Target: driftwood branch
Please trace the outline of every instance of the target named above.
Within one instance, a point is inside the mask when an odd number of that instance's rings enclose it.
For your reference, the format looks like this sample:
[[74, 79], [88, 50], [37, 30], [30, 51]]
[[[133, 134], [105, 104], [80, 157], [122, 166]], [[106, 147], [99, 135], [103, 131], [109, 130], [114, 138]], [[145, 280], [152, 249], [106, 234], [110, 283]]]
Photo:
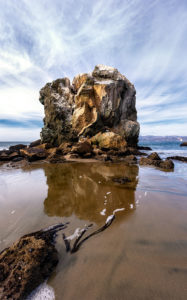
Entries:
[[66, 251], [72, 253], [73, 253], [77, 252], [83, 243], [90, 238], [95, 235], [103, 231], [109, 227], [112, 223], [115, 218], [115, 215], [112, 215], [106, 223], [101, 227], [87, 236], [83, 239], [81, 241], [81, 239], [83, 236], [93, 224], [88, 225], [88, 226], [83, 229], [82, 229], [80, 234], [75, 241], [72, 248], [71, 247], [70, 242], [67, 237], [66, 237], [64, 233], [63, 234], [62, 236], [66, 247]]

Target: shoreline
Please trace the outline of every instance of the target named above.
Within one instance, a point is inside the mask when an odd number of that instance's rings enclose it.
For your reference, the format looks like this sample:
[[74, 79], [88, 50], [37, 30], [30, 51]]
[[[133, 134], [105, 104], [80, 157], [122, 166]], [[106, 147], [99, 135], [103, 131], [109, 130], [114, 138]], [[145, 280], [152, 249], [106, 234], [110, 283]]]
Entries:
[[[98, 161], [85, 163], [77, 161], [59, 164], [52, 164], [39, 161], [26, 164], [20, 173], [20, 167], [9, 172], [4, 172], [3, 176], [5, 183], [2, 193], [6, 200], [3, 210], [3, 226], [1, 226], [1, 237], [6, 240], [1, 245], [1, 249], [8, 246], [22, 235], [47, 227], [60, 221], [71, 222], [67, 230], [67, 235], [72, 235], [76, 228], [84, 228], [84, 224], [94, 223], [94, 230], [101, 226], [115, 209], [126, 208], [117, 214], [112, 226], [105, 232], [90, 240], [76, 255], [77, 260], [74, 267], [70, 267], [75, 256], [69, 257], [65, 252], [60, 234], [57, 240], [57, 247], [60, 260], [55, 273], [47, 282], [55, 290], [56, 300], [60, 300], [61, 286], [63, 286], [63, 296], [70, 300], [68, 291], [64, 285], [64, 280], [69, 288], [71, 279], [80, 282], [75, 273], [84, 271], [81, 261], [86, 259], [85, 268], [94, 272], [94, 264], [98, 269], [101, 258], [103, 270], [107, 270], [107, 264], [115, 265], [115, 257], [117, 258], [125, 252], [136, 261], [136, 267], [124, 259], [121, 263], [124, 269], [126, 265], [128, 278], [132, 281], [131, 272], [138, 272], [137, 266], [144, 257], [141, 267], [146, 268], [147, 260], [150, 264], [148, 273], [156, 280], [157, 291], [161, 294], [162, 286], [159, 276], [169, 278], [162, 270], [162, 264], [158, 266], [160, 276], [154, 273], [154, 260], [149, 257], [150, 246], [159, 255], [160, 259], [167, 254], [169, 267], [181, 265], [173, 256], [169, 249], [162, 247], [164, 241], [176, 246], [176, 250], [180, 255], [180, 261], [183, 262], [182, 250], [184, 246], [181, 242], [183, 235], [183, 229], [176, 224], [185, 224], [185, 183], [182, 177], [177, 178], [175, 172], [166, 173], [154, 168], [135, 165], [127, 166], [122, 163], [100, 162], [98, 168]], [[117, 178], [124, 177], [131, 178], [132, 182], [125, 182], [121, 184], [112, 180], [113, 177]], [[176, 285], [180, 286], [181, 275], [176, 275], [175, 279]], [[6, 193], [6, 188], [11, 182], [10, 194]], [[134, 247], [142, 255], [138, 258], [135, 250], [133, 251]], [[139, 290], [138, 285], [133, 288], [136, 294]], [[121, 269], [117, 268], [116, 280]], [[118, 250], [112, 246], [118, 242]], [[172, 293], [181, 294], [173, 288]], [[178, 161], [177, 166], [186, 166]], [[146, 287], [146, 281], [143, 280], [141, 284]], [[80, 296], [84, 290], [83, 286], [80, 290]], [[100, 214], [106, 208], [105, 215]], [[106, 266], [104, 257], [108, 258]], [[46, 185], [46, 193], [42, 187]], [[165, 221], [169, 225], [164, 227]], [[75, 292], [76, 286], [71, 291]], [[149, 229], [151, 225], [151, 236]], [[96, 253], [99, 261], [96, 260]], [[149, 246], [144, 246], [145, 242]]]

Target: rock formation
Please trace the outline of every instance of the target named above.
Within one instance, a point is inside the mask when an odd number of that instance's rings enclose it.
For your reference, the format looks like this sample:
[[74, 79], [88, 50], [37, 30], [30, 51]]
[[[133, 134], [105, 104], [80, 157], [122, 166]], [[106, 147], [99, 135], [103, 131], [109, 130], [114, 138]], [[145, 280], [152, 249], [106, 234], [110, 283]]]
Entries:
[[141, 157], [139, 163], [141, 165], [149, 165], [157, 167], [161, 169], [169, 170], [173, 170], [174, 168], [174, 163], [169, 159], [162, 160], [159, 155], [155, 152], [153, 152], [147, 157]]
[[[118, 145], [121, 136], [123, 147], [127, 142], [127, 145], [136, 146], [138, 141], [139, 131], [139, 124], [137, 121], [137, 114], [135, 105], [136, 97], [136, 90], [126, 77], [119, 73], [118, 69], [101, 65], [97, 65], [91, 74], [80, 74], [74, 78], [72, 84], [68, 78], [57, 79], [51, 83], [47, 83], [40, 91], [40, 101], [44, 106], [45, 115], [44, 122], [44, 126], [41, 132], [41, 137], [42, 143], [48, 143], [54, 146], [58, 146], [65, 142], [72, 142], [77, 141], [82, 137], [92, 137], [99, 133], [111, 132], [111, 140], [113, 144]], [[114, 134], [118, 135], [114, 140]]]

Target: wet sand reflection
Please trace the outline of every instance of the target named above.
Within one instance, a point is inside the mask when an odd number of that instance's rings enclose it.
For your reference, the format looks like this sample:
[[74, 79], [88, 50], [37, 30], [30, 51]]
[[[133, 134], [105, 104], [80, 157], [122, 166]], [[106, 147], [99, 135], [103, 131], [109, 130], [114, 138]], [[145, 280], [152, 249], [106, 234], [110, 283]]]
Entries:
[[[73, 214], [80, 219], [87, 220], [98, 224], [103, 223], [104, 215], [109, 216], [116, 208], [125, 208], [124, 212], [119, 213], [122, 215], [127, 214], [135, 209], [135, 192], [138, 181], [138, 166], [133, 166], [129, 167], [121, 164], [95, 164], [91, 163], [87, 164], [73, 163], [75, 164], [51, 165], [45, 165], [44, 169], [47, 179], [48, 191], [48, 195], [44, 202], [44, 211], [49, 216], [69, 217]], [[131, 181], [124, 184], [114, 183], [112, 179], [118, 177], [128, 177]]]

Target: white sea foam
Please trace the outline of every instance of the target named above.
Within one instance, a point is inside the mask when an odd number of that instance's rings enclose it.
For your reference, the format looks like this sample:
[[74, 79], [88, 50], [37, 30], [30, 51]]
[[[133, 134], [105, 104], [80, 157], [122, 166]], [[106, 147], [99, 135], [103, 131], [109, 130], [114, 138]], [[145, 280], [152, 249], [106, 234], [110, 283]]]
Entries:
[[53, 288], [50, 286], [45, 282], [43, 283], [36, 288], [26, 299], [27, 300], [55, 300], [55, 294]]
[[103, 209], [100, 213], [101, 215], [105, 215], [106, 213], [106, 209]]
[[114, 217], [114, 215], [109, 215], [111, 216], [108, 216], [105, 223], [108, 224]]
[[106, 195], [112, 194], [111, 193], [111, 192], [107, 192]]
[[67, 237], [66, 236], [66, 240], [73, 240], [75, 238], [79, 237], [81, 232], [80, 228], [76, 228], [73, 234]]
[[113, 212], [114, 215], [116, 212], [125, 210], [125, 208], [117, 208], [119, 209], [115, 209]]
[[108, 224], [115, 216], [115, 214], [116, 212], [125, 210], [125, 208], [117, 208], [119, 209], [115, 209], [113, 212], [113, 214], [107, 217], [105, 224]]

